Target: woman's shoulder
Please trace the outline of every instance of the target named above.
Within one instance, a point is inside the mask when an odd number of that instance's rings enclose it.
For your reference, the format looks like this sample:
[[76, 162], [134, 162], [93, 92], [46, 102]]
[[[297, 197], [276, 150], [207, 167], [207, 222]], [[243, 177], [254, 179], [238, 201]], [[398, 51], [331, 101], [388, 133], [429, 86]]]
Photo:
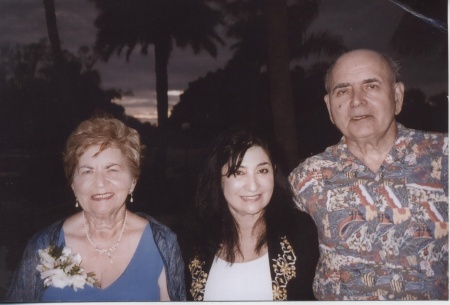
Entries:
[[278, 238], [286, 238], [293, 243], [309, 241], [313, 240], [314, 242], [317, 238], [317, 229], [314, 221], [311, 216], [307, 213], [293, 208], [287, 216], [284, 223], [275, 230]]
[[157, 220], [153, 217], [145, 213], [141, 212], [136, 212], [135, 215], [142, 219], [147, 223], [148, 222], [152, 231], [154, 237], [158, 239], [158, 238], [171, 239], [176, 239], [176, 234], [166, 225]]
[[308, 225], [308, 226], [312, 225], [316, 226], [315, 225], [314, 221], [310, 214], [308, 214], [308, 213], [295, 208], [293, 208], [292, 215], [293, 218], [296, 223], [303, 225]]
[[315, 223], [312, 217], [307, 213], [294, 208], [293, 215], [292, 231], [296, 232], [297, 234], [302, 233], [300, 234], [305, 235], [308, 237], [312, 237], [309, 235], [313, 235], [316, 236], [317, 234], [317, 228]]
[[279, 231], [283, 231], [281, 234], [284, 234], [284, 231], [290, 232], [295, 231], [300, 228], [308, 228], [312, 227], [315, 228], [315, 223], [313, 219], [309, 214], [294, 207], [284, 207], [282, 211], [270, 211], [273, 212], [279, 213], [276, 219], [279, 221], [270, 221], [271, 230]]
[[30, 238], [28, 240], [26, 245], [22, 256], [22, 260], [28, 262], [28, 264], [37, 265], [37, 262], [39, 259], [37, 250], [41, 249], [45, 249], [51, 245], [57, 245], [62, 226], [64, 219], [62, 219], [42, 229], [37, 232]]
[[29, 241], [29, 245], [35, 245], [40, 246], [44, 245], [46, 246], [53, 243], [56, 243], [57, 241], [63, 225], [65, 218], [59, 220], [44, 228], [35, 233], [30, 239]]
[[131, 227], [130, 229], [135, 231], [138, 232], [142, 232], [145, 228], [145, 227], [149, 225], [150, 220], [145, 217], [142, 216], [138, 213], [133, 213], [129, 211], [128, 212], [128, 222]]

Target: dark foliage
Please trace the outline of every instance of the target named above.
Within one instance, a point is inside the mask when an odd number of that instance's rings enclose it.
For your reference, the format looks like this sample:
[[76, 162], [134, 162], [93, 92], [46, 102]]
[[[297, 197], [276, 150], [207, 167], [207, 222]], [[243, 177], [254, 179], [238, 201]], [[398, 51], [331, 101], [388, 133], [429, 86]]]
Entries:
[[448, 35], [447, 12], [448, 1], [444, 0], [434, 0], [430, 1], [414, 0], [402, 0], [400, 1], [391, 1], [401, 6], [410, 12], [404, 14], [390, 42], [402, 55], [421, 56], [427, 56], [433, 54], [438, 54], [442, 60], [448, 61]]
[[205, 49], [209, 54], [215, 57], [217, 53], [216, 43], [224, 43], [216, 32], [216, 27], [221, 23], [221, 13], [208, 5], [208, 1], [200, 0], [89, 0], [94, 2], [100, 14], [94, 22], [98, 30], [95, 47], [97, 51], [104, 60], [108, 60], [113, 53], [120, 55], [125, 49], [127, 62], [136, 46], [141, 46], [141, 54], [148, 55], [150, 45], [154, 47], [154, 54], [156, 78], [158, 125], [162, 128], [166, 128], [168, 113], [168, 74], [167, 67], [174, 45], [181, 48], [191, 46], [196, 54]]

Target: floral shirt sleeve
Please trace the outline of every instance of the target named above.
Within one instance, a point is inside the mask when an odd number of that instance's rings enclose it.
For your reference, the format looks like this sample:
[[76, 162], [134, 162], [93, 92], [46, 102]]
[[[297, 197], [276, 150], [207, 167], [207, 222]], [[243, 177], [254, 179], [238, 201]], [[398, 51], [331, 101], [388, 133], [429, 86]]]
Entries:
[[294, 191], [297, 206], [312, 216], [318, 229], [321, 255], [317, 268], [313, 287], [316, 298], [324, 300], [393, 300], [448, 299], [448, 138], [445, 134], [430, 133], [407, 129], [398, 123], [398, 134], [396, 142], [377, 173], [372, 172], [349, 151], [343, 138], [337, 145], [330, 147], [323, 153], [308, 159], [292, 172], [289, 178]]

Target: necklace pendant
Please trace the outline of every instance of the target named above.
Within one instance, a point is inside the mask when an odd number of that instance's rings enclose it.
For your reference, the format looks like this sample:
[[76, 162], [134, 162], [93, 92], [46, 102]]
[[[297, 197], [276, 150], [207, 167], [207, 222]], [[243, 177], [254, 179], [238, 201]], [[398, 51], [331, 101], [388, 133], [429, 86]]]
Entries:
[[99, 249], [94, 243], [91, 239], [88, 231], [86, 218], [85, 217], [84, 210], [82, 216], [83, 216], [85, 233], [87, 238], [89, 242], [95, 249], [98, 253], [102, 255], [106, 255], [108, 257], [111, 264], [113, 263], [112, 256], [118, 247], [122, 237], [125, 227], [127, 220], [127, 211], [125, 211], [125, 214], [121, 231], [120, 232], [119, 238], [115, 244], [109, 249]]

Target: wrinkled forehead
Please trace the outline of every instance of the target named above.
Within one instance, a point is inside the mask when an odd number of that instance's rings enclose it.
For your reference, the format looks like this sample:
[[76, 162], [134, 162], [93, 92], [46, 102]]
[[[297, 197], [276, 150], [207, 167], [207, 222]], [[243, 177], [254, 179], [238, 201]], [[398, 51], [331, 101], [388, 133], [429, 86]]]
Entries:
[[344, 55], [337, 60], [331, 72], [331, 83], [333, 84], [337, 82], [348, 82], [351, 80], [357, 81], [359, 77], [362, 80], [366, 78], [379, 78], [385, 80], [392, 79], [388, 63], [386, 61], [382, 56], [374, 52], [366, 51], [359, 51], [355, 52], [351, 52]]

